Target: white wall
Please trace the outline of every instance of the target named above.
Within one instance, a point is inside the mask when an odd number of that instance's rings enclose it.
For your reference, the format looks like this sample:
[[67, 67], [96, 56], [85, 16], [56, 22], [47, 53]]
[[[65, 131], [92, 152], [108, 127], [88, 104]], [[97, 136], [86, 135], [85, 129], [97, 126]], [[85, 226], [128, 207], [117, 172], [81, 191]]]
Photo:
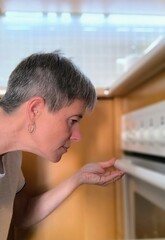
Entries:
[[47, 51], [52, 51], [59, 49], [67, 56], [72, 58], [75, 63], [89, 76], [96, 87], [108, 87], [116, 80], [119, 74], [116, 63], [117, 59], [124, 58], [128, 55], [134, 52], [138, 54], [143, 53], [144, 49], [156, 39], [160, 35], [164, 35], [165, 27], [159, 26], [154, 27], [150, 26], [146, 27], [142, 26], [133, 26], [111, 25], [105, 20], [96, 24], [96, 19], [93, 24], [89, 22], [81, 24], [80, 17], [73, 15], [70, 21], [62, 21], [59, 15], [56, 20], [48, 20], [47, 16], [37, 19], [22, 17], [10, 17], [0, 16], [0, 87], [6, 86], [9, 75], [14, 68], [19, 62], [23, 58], [34, 52]]

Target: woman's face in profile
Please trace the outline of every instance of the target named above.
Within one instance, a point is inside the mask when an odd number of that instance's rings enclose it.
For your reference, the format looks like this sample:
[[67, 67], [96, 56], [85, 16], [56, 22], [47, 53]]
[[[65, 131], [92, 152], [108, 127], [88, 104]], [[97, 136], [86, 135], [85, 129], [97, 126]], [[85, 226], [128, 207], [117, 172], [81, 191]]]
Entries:
[[45, 104], [43, 111], [37, 119], [35, 123], [36, 127], [35, 131], [33, 135], [33, 139], [35, 148], [35, 152], [42, 157], [53, 162], [58, 162], [61, 158], [63, 154], [67, 152], [73, 141], [79, 141], [81, 137], [80, 134], [79, 123], [85, 112], [85, 107], [84, 102], [79, 100], [75, 100], [71, 105], [61, 108], [58, 112], [50, 112]]

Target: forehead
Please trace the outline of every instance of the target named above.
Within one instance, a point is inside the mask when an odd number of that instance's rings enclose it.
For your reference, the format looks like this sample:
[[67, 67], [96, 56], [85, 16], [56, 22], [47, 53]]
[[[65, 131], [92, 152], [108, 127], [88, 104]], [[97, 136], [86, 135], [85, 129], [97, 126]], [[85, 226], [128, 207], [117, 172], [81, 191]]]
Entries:
[[86, 105], [84, 101], [80, 100], [74, 100], [70, 105], [66, 106], [65, 106], [59, 110], [62, 113], [66, 113], [72, 115], [81, 115], [83, 116], [86, 110]]

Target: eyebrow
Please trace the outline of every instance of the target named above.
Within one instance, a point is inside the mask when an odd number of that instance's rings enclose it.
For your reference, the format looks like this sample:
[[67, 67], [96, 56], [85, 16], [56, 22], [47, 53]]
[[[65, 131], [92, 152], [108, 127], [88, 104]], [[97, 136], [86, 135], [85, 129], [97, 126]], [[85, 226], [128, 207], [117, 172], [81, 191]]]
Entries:
[[73, 115], [80, 118], [81, 120], [83, 117], [83, 115], [81, 114], [76, 114], [78, 115]]
[[80, 114], [78, 115], [81, 120], [83, 117], [83, 116], [84, 115]]

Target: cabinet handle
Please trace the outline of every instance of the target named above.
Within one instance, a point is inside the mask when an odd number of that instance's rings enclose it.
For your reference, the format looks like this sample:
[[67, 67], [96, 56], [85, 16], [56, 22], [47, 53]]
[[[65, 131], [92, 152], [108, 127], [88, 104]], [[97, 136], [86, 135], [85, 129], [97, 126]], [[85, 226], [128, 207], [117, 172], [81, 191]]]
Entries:
[[147, 169], [143, 167], [135, 165], [130, 159], [117, 159], [115, 163], [115, 167], [134, 177], [144, 181], [155, 186], [164, 190], [165, 190], [165, 176], [164, 174], [153, 170]]

